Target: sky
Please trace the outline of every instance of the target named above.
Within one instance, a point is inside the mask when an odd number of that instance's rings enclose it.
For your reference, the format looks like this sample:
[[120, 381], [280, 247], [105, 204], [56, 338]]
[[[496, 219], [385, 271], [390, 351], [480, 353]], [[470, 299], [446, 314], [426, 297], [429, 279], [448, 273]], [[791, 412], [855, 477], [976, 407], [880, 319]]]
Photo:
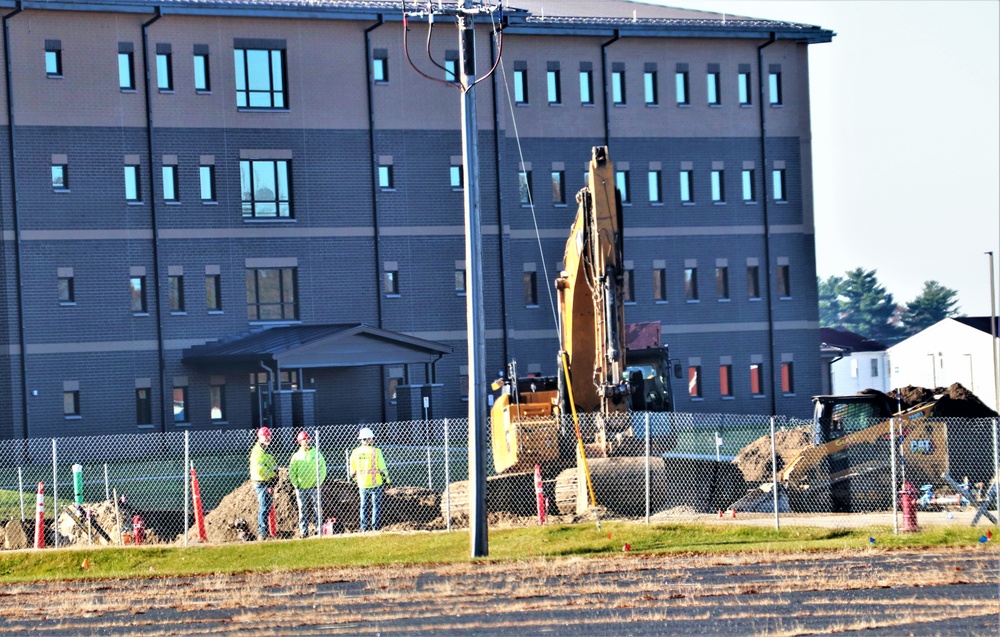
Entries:
[[915, 299], [929, 279], [955, 290], [961, 315], [990, 316], [990, 273], [988, 251], [994, 251], [994, 286], [1000, 286], [1000, 92], [1000, 3], [995, 0], [949, 1], [823, 0], [644, 0], [648, 3], [817, 25], [837, 33], [830, 43], [809, 45], [817, 265], [817, 273], [822, 279], [860, 267], [877, 271], [878, 280], [899, 304]]

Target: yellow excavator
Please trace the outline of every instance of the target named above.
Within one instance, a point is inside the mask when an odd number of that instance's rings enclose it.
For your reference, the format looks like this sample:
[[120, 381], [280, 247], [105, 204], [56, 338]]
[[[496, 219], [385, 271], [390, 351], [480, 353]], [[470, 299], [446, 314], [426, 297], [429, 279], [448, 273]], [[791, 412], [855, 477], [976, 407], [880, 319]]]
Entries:
[[[538, 464], [548, 476], [591, 459], [643, 456], [646, 438], [636, 437], [629, 411], [673, 411], [668, 350], [659, 344], [658, 328], [654, 345], [632, 352], [628, 352], [624, 311], [624, 276], [621, 193], [615, 188], [615, 171], [606, 146], [593, 148], [586, 187], [577, 194], [578, 210], [565, 248], [564, 269], [556, 280], [560, 345], [557, 377], [518, 377], [515, 363], [509, 366], [507, 374], [493, 384], [493, 390], [502, 390], [491, 410], [493, 463], [497, 474], [531, 473]], [[650, 439], [654, 458], [674, 447], [677, 440], [666, 425], [660, 425]]]

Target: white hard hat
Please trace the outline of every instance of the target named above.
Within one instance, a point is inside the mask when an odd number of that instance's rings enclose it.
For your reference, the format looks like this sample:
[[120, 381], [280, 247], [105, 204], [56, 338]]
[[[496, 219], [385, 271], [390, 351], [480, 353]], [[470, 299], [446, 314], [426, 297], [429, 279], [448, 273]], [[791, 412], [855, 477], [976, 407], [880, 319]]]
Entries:
[[364, 427], [359, 430], [358, 437], [359, 440], [372, 439], [375, 437], [373, 432], [369, 427]]

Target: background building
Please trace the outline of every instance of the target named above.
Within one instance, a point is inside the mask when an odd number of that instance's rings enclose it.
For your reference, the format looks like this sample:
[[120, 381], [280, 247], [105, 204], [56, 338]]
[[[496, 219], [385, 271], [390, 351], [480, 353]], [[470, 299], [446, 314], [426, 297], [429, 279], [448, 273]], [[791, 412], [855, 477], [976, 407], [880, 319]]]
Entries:
[[[410, 21], [410, 58], [437, 83], [416, 74], [406, 60], [399, 2], [350, 0], [189, 2], [184, 0], [17, 4], [4, 0], [4, 112], [0, 138], [0, 294], [0, 437], [36, 437], [275, 424], [325, 424], [418, 417], [415, 396], [430, 395], [434, 416], [466, 415], [465, 295], [459, 93], [450, 83], [457, 61], [457, 30], [445, 20], [436, 20], [426, 58], [427, 21]], [[679, 384], [679, 411], [806, 415], [821, 382], [812, 207], [807, 45], [830, 41], [834, 33], [817, 27], [613, 1], [524, 3], [505, 11], [501, 65], [477, 87], [488, 369], [500, 371], [514, 357], [523, 372], [555, 373], [556, 337], [548, 291], [556, 275], [592, 145], [609, 144], [624, 202], [630, 322], [657, 321], [686, 377]], [[498, 49], [486, 17], [478, 21], [479, 75], [485, 75]], [[419, 386], [398, 403], [397, 386]], [[239, 338], [266, 327], [272, 335]]]
[[820, 328], [822, 358], [824, 366], [829, 368], [829, 380], [823, 388], [822, 393], [837, 395], [852, 395], [866, 389], [875, 389], [886, 393], [891, 389], [886, 358], [886, 346], [876, 341], [870, 340], [852, 332], [830, 328]]

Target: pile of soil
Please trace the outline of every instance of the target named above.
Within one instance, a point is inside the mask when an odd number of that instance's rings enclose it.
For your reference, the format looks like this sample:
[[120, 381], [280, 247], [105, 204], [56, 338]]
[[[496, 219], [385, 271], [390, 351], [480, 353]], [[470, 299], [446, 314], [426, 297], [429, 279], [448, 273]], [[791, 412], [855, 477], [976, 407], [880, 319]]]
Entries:
[[[771, 481], [773, 472], [772, 467], [772, 447], [769, 435], [759, 438], [739, 451], [733, 462], [743, 475], [746, 482], [752, 484]], [[808, 424], [786, 430], [779, 430], [775, 432], [775, 444], [777, 460], [776, 470], [780, 472], [789, 464], [805, 449], [811, 446], [813, 441], [812, 425]]]
[[910, 386], [891, 391], [886, 395], [892, 406], [900, 404], [903, 410], [910, 409], [922, 403], [934, 401], [935, 396], [940, 396], [934, 408], [934, 415], [940, 417], [973, 418], [990, 418], [998, 416], [997, 412], [987, 406], [969, 390], [959, 383], [955, 383], [947, 387], [940, 387], [933, 389]]

